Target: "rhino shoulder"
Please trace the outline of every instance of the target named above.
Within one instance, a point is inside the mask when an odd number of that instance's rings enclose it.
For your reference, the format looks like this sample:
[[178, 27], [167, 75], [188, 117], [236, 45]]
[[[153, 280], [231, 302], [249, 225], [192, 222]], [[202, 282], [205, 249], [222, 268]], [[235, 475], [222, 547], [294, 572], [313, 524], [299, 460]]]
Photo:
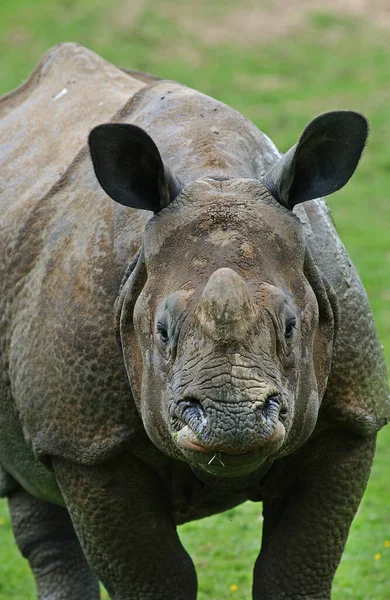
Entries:
[[362, 435], [370, 435], [376, 432], [390, 420], [390, 399], [386, 368], [382, 348], [379, 341], [367, 295], [349, 256], [338, 235], [328, 208], [324, 200], [313, 200], [297, 207], [296, 212], [304, 227], [309, 247], [317, 266], [335, 290], [339, 305], [339, 321], [338, 332], [333, 352], [332, 366], [322, 406], [323, 416], [332, 423], [347, 427]]

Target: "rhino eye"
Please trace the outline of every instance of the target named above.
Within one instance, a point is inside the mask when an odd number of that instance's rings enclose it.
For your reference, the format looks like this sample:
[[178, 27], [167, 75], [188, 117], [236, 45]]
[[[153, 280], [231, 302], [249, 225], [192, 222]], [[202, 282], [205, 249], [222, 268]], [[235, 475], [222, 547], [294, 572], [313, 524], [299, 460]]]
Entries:
[[161, 323], [157, 323], [157, 332], [159, 333], [161, 341], [164, 343], [167, 343], [169, 338], [167, 329], [165, 325]]
[[285, 329], [285, 338], [288, 340], [292, 338], [293, 337], [293, 333], [296, 326], [296, 320], [294, 316], [293, 318], [291, 318], [287, 321]]

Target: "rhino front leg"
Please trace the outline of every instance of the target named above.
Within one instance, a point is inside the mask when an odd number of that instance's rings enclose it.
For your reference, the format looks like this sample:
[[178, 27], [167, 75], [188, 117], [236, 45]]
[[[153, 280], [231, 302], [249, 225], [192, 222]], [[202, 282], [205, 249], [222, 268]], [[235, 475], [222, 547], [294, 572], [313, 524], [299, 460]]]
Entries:
[[330, 600], [332, 581], [343, 551], [351, 523], [366, 487], [375, 447], [375, 438], [362, 438], [341, 430], [332, 430], [321, 434], [310, 443], [289, 466], [288, 473], [295, 473], [282, 497], [275, 488], [281, 481], [279, 477], [269, 481], [269, 487], [264, 498], [264, 522], [262, 548], [255, 566], [253, 592], [253, 600]]
[[181, 544], [174, 524], [169, 515], [166, 493], [157, 474], [134, 457], [125, 455], [106, 464], [95, 467], [86, 467], [58, 460], [53, 462], [56, 475], [84, 552], [97, 575], [106, 587], [112, 600], [195, 600], [197, 587], [195, 571], [191, 560]]
[[14, 534], [18, 545], [22, 553], [28, 560], [36, 581], [38, 600], [98, 600], [100, 597], [98, 580], [92, 573], [85, 559], [67, 511], [61, 507], [41, 501], [20, 488], [9, 496], [9, 504]]

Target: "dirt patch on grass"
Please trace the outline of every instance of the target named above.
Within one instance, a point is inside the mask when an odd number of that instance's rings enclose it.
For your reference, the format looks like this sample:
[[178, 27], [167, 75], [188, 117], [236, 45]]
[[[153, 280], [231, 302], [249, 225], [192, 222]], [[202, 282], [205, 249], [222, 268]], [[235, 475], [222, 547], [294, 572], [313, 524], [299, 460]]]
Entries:
[[111, 19], [114, 25], [119, 29], [130, 31], [133, 29], [137, 22], [138, 17], [141, 15], [147, 4], [147, 0], [122, 0], [122, 2], [115, 4], [113, 9], [111, 12]]
[[5, 37], [7, 45], [17, 48], [25, 48], [29, 46], [31, 42], [31, 36], [29, 32], [26, 28], [22, 27], [15, 27], [10, 29], [5, 33]]
[[287, 36], [295, 31], [302, 31], [302, 27], [310, 16], [316, 13], [344, 16], [360, 17], [372, 24], [390, 28], [390, 0], [291, 0], [287, 2], [283, 0], [241, 0], [239, 8], [236, 1], [228, 0], [213, 3], [208, 0], [199, 0], [195, 3], [169, 1], [164, 4], [160, 4], [160, 10], [175, 20], [179, 25], [198, 37], [205, 43], [209, 45], [215, 45], [225, 43], [235, 43], [241, 46], [260, 45], [273, 39]]

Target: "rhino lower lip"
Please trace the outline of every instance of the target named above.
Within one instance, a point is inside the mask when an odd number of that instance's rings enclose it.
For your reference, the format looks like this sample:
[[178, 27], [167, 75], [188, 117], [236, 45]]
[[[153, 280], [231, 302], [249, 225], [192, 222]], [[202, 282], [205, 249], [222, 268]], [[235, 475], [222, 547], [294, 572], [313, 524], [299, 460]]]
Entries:
[[188, 440], [183, 440], [181, 443], [182, 446], [190, 450], [191, 450], [202, 453], [210, 453], [210, 450], [207, 449], [200, 445], [200, 444], [192, 442]]
[[207, 453], [209, 454], [211, 451], [201, 445], [197, 439], [195, 434], [189, 426], [185, 425], [177, 434], [177, 441], [179, 445], [185, 448], [196, 452]]
[[[205, 464], [210, 465], [214, 458], [220, 458], [215, 462], [215, 466], [224, 467], [224, 462], [232, 464], [250, 459], [259, 459], [262, 457], [266, 458], [278, 449], [283, 441], [285, 432], [283, 424], [279, 422], [274, 434], [268, 439], [266, 445], [256, 450], [242, 453], [237, 453], [233, 454], [226, 452], [217, 452], [214, 450], [206, 448], [200, 444], [195, 434], [189, 426], [185, 425], [177, 434], [176, 440], [178, 444], [186, 451], [203, 455], [206, 460]], [[205, 461], [199, 455], [200, 462]]]

